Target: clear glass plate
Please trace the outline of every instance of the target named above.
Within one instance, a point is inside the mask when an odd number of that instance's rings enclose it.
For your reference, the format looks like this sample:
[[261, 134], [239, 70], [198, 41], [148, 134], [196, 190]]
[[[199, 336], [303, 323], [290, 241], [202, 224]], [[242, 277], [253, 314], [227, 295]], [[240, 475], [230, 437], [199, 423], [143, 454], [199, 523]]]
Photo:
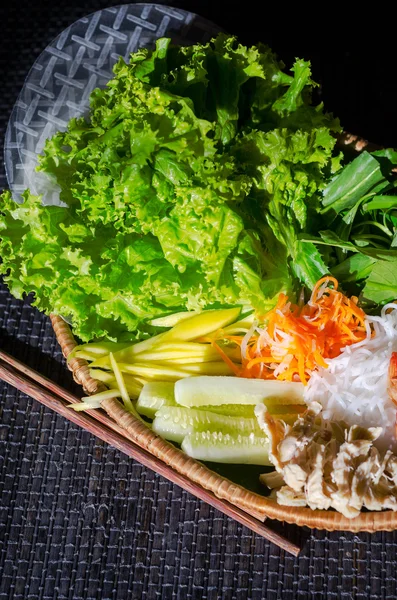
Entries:
[[193, 13], [158, 4], [128, 4], [98, 11], [77, 21], [66, 29], [45, 49], [32, 66], [9, 120], [5, 143], [5, 164], [8, 184], [16, 201], [20, 200], [22, 192], [28, 187], [35, 194], [42, 194], [44, 204], [59, 204], [59, 188], [46, 175], [36, 172], [37, 156], [42, 152], [46, 139], [54, 135], [56, 131], [65, 130], [70, 119], [85, 114], [88, 110], [90, 93], [96, 87], [104, 87], [112, 75], [112, 68], [121, 55], [127, 62], [131, 53], [142, 47], [152, 47], [159, 37], [171, 37], [175, 43], [186, 45], [198, 42], [206, 42], [221, 30], [215, 25]]

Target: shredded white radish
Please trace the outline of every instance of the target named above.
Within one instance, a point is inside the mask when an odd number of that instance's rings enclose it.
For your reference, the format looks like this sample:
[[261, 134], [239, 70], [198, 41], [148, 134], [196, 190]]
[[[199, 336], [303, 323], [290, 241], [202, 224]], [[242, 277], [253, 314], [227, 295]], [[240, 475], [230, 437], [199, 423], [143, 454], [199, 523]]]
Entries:
[[[365, 340], [344, 348], [338, 357], [326, 360], [329, 368], [321, 368], [317, 371], [313, 372], [304, 393], [305, 402], [319, 401], [324, 408], [323, 415], [324, 419], [343, 420], [349, 425], [380, 426], [385, 430], [377, 442], [382, 447], [397, 447], [395, 431], [396, 417], [396, 407], [387, 393], [389, 364], [392, 352], [397, 350], [397, 303], [384, 306], [380, 317], [368, 316], [366, 324], [367, 336]], [[374, 333], [371, 338], [371, 326]]]
[[257, 327], [257, 323], [255, 322], [254, 322], [244, 337], [241, 344], [241, 350], [242, 358], [247, 361], [247, 350], [248, 344]]
[[279, 365], [277, 365], [274, 371], [274, 377], [278, 378], [277, 377], [288, 368], [290, 364], [293, 359], [293, 355], [291, 354], [287, 354]]

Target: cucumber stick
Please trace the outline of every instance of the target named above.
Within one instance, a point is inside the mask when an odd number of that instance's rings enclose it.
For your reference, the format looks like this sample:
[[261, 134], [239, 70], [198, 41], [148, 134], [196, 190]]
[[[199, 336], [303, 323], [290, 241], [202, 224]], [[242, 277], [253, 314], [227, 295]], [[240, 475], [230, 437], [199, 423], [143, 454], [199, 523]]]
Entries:
[[[137, 404], [138, 412], [150, 418], [154, 419], [157, 411], [163, 407], [174, 407], [181, 406], [176, 403], [174, 392], [175, 385], [173, 382], [159, 381], [153, 381], [145, 384], [140, 393]], [[219, 405], [203, 405], [196, 408], [201, 412], [209, 412], [218, 415], [222, 415], [229, 417], [248, 419], [252, 419], [256, 418], [254, 412], [255, 405], [231, 404], [223, 404]], [[281, 404], [276, 398], [266, 400], [266, 405], [270, 413], [275, 415], [276, 418], [280, 418], [289, 422], [296, 420], [296, 415], [304, 410], [305, 405], [299, 404]], [[92, 369], [92, 377], [102, 378], [109, 385], [115, 384], [110, 373], [110, 378], [106, 378], [107, 372]], [[128, 390], [128, 381], [135, 382], [135, 381], [132, 376], [124, 375], [125, 382]], [[135, 386], [140, 385], [136, 382]]]
[[[196, 408], [201, 411], [209, 411], [220, 415], [224, 415], [232, 417], [253, 418], [255, 417], [255, 405], [229, 404], [225, 404], [223, 405], [204, 405]], [[306, 406], [301, 404], [291, 404], [281, 405], [277, 403], [277, 399], [266, 399], [266, 405], [268, 412], [277, 418], [290, 421], [292, 417], [295, 421], [298, 414], [302, 413], [305, 410]]]
[[248, 379], [224, 376], [223, 377], [199, 376], [177, 381], [175, 385], [175, 399], [178, 404], [188, 407], [199, 407], [205, 405], [217, 405], [234, 404], [255, 405], [261, 402], [265, 404], [267, 400], [271, 400], [274, 404], [304, 404], [303, 395], [304, 387], [302, 383], [271, 380]]
[[227, 405], [204, 405], [196, 408], [201, 411], [209, 411], [216, 414], [221, 415], [225, 415], [231, 417], [237, 417], [250, 419], [255, 417], [254, 406], [238, 404], [229, 404]]
[[174, 384], [171, 382], [149, 382], [144, 385], [138, 399], [136, 406], [138, 412], [147, 417], [153, 419], [155, 416], [156, 412], [164, 406], [176, 406], [174, 395]]
[[163, 406], [156, 413], [153, 423], [153, 429], [157, 434], [166, 439], [174, 442], [181, 443], [186, 435], [197, 432], [218, 432], [224, 434], [238, 435], [249, 436], [252, 432], [262, 438], [263, 433], [259, 426], [256, 418], [248, 418], [234, 417], [216, 414], [209, 411], [205, 411], [197, 409], [167, 406]]
[[251, 464], [269, 466], [271, 465], [268, 454], [269, 446], [267, 438], [262, 436], [258, 436], [253, 433], [247, 436], [208, 432], [196, 432], [185, 437], [181, 446], [183, 451], [189, 456], [198, 460], [212, 462], [236, 464]]

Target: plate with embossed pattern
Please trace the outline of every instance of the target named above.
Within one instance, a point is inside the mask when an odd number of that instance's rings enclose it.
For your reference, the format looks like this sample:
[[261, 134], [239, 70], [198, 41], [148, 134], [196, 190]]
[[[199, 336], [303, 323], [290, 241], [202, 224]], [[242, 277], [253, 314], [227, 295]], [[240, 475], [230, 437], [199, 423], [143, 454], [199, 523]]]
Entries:
[[113, 74], [111, 69], [121, 56], [127, 61], [131, 53], [142, 47], [152, 47], [157, 39], [164, 36], [169, 37], [176, 43], [184, 45], [207, 41], [220, 31], [216, 25], [191, 12], [155, 4], [129, 4], [104, 9], [82, 18], [71, 25], [49, 44], [36, 60], [29, 73], [14, 108], [8, 124], [5, 145], [5, 164], [8, 183], [15, 199], [20, 199], [23, 191], [28, 188], [35, 194], [42, 194], [44, 204], [59, 204], [59, 188], [46, 175], [36, 172], [37, 158], [42, 151], [46, 140], [56, 132], [65, 130], [70, 119], [84, 115], [88, 109], [90, 94], [95, 87], [104, 87]]

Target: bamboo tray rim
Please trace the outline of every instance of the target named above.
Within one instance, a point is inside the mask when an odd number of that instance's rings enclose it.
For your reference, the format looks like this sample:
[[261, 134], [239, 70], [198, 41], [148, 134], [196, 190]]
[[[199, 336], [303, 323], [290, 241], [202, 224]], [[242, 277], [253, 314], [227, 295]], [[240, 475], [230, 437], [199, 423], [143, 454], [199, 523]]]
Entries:
[[[70, 409], [70, 404], [80, 403], [80, 399], [58, 384], [7, 353], [0, 349], [0, 379], [23, 393], [28, 395], [58, 414], [116, 448], [137, 461], [194, 495], [276, 545], [295, 556], [299, 555], [301, 548], [293, 542], [263, 523], [265, 519], [264, 514], [258, 515], [249, 510], [243, 510], [237, 506], [217, 497], [214, 493], [186, 477], [177, 471], [166, 462], [155, 456], [139, 445], [134, 439], [134, 435], [130, 436], [127, 428], [120, 426], [115, 420], [105, 413], [110, 410], [117, 412], [132, 422], [135, 429], [136, 419], [115, 399], [109, 399], [109, 406], [104, 410], [91, 410], [80, 414]], [[163, 445], [165, 440], [157, 438]]]
[[[307, 507], [295, 507], [279, 505], [276, 501], [243, 488], [245, 492], [244, 497], [245, 509], [248, 513], [250, 502], [252, 506], [252, 514], [257, 513], [269, 518], [292, 524], [331, 531], [365, 532], [392, 531], [397, 529], [397, 513], [391, 510], [381, 511], [362, 511], [359, 516], [353, 519], [349, 519], [333, 509], [325, 510], [313, 510]], [[93, 394], [105, 388], [102, 383], [91, 378], [87, 361], [74, 358], [67, 364], [76, 382], [80, 384], [88, 394]], [[54, 331], [63, 353], [66, 358], [77, 344], [69, 327], [63, 319], [56, 315], [50, 315]], [[382, 147], [371, 143], [359, 136], [344, 131], [337, 136], [337, 143], [339, 147], [347, 147], [358, 154], [364, 150], [373, 151]], [[214, 494], [238, 506], [242, 507], [231, 494], [232, 487], [228, 487], [232, 482], [222, 476], [207, 469], [214, 478], [213, 485], [215, 486]], [[183, 455], [190, 461], [202, 466], [200, 462]], [[163, 441], [169, 447], [174, 448], [170, 443]], [[171, 460], [168, 464], [177, 467]], [[146, 427], [147, 431], [151, 432], [150, 428]]]
[[[138, 425], [132, 424], [132, 430], [127, 429], [129, 434], [134, 434], [142, 440], [148, 452], [161, 459], [180, 473], [190, 481], [189, 471], [198, 477], [196, 470], [200, 475], [201, 479], [200, 484], [207, 489], [211, 490], [216, 496], [229, 502], [250, 513], [296, 525], [333, 531], [365, 532], [390, 531], [397, 529], [397, 512], [390, 510], [377, 512], [371, 511], [362, 512], [359, 516], [351, 520], [334, 510], [313, 510], [307, 507], [294, 507], [279, 505], [276, 501], [264, 496], [257, 494], [230, 482], [227, 478], [212, 471], [199, 462], [192, 459], [161, 438], [161, 451], [160, 455], [152, 443], [154, 437], [158, 438], [151, 430], [140, 422], [134, 419]], [[104, 389], [103, 383], [95, 380], [90, 376], [88, 362], [83, 359], [72, 358], [68, 363], [68, 367], [72, 374], [74, 379], [89, 394], [93, 394]], [[57, 339], [66, 358], [77, 344], [69, 325], [59, 316], [51, 314], [51, 321]], [[119, 425], [123, 425], [123, 414], [119, 420], [113, 408], [109, 406], [108, 414], [114, 418]], [[204, 479], [208, 476], [208, 482]]]

